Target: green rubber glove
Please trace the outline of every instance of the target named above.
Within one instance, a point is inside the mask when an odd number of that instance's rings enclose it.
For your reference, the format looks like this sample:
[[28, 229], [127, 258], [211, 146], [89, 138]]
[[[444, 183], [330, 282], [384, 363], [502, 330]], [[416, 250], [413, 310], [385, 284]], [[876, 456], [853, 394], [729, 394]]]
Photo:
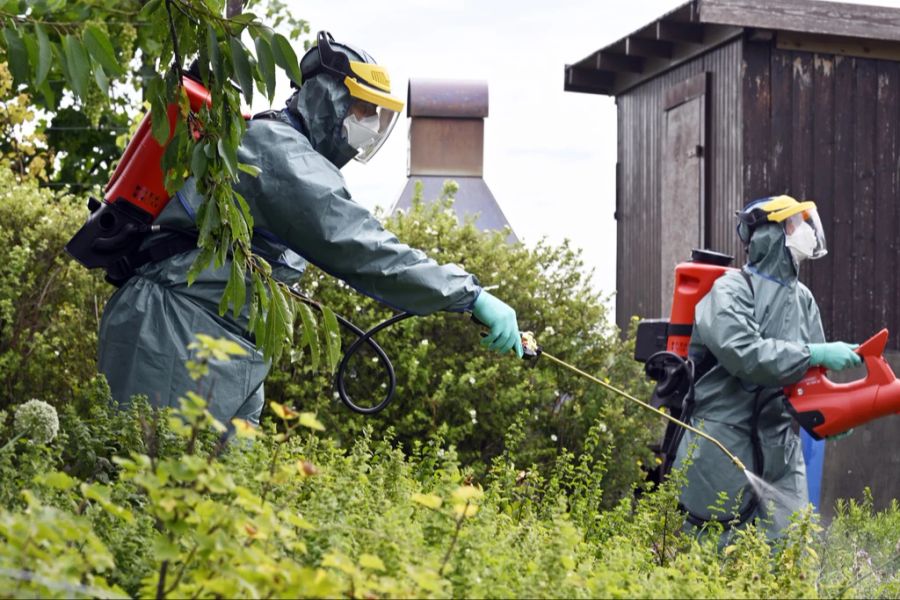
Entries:
[[859, 346], [855, 344], [852, 345], [844, 342], [830, 342], [832, 343], [808, 344], [808, 348], [810, 353], [810, 364], [813, 366], [823, 366], [830, 370], [839, 371], [854, 366], [859, 366], [862, 362], [862, 357], [857, 354], [854, 350]]
[[472, 314], [489, 328], [490, 332], [482, 339], [481, 344], [502, 353], [514, 348], [519, 357], [523, 357], [523, 351], [520, 333], [518, 328], [515, 310], [502, 301], [482, 289], [473, 306]]

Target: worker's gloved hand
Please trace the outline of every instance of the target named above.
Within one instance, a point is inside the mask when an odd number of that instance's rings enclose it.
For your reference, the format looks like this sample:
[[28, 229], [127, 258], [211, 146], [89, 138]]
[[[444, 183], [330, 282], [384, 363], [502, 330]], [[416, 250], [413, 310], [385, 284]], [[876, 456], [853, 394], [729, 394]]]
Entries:
[[853, 350], [859, 346], [855, 344], [853, 345], [842, 342], [830, 342], [832, 343], [808, 344], [810, 355], [810, 364], [813, 366], [823, 366], [830, 370], [838, 371], [862, 364], [862, 357]]
[[473, 305], [472, 313], [474, 317], [489, 327], [490, 331], [482, 340], [482, 344], [502, 353], [514, 348], [519, 357], [523, 357], [523, 350], [515, 310], [486, 291], [482, 290]]

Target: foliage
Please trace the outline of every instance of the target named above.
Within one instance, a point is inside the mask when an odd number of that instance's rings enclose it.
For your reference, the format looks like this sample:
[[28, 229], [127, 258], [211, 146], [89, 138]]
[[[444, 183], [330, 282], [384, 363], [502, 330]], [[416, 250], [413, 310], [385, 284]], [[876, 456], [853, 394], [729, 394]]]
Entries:
[[[250, 305], [250, 328], [265, 356], [279, 358], [284, 348], [291, 347], [297, 307], [285, 286], [273, 278], [271, 266], [251, 250], [252, 220], [247, 203], [231, 186], [241, 176], [258, 176], [260, 166], [238, 164], [237, 149], [246, 126], [241, 109], [241, 99], [251, 104], [255, 90], [274, 100], [276, 66], [298, 84], [301, 78], [296, 53], [290, 41], [249, 11], [226, 19], [220, 0], [100, 0], [90, 3], [7, 0], [0, 2], [0, 53], [12, 72], [14, 87], [51, 110], [64, 109], [63, 92], [71, 92], [93, 127], [98, 125], [102, 115], [94, 109], [112, 104], [120, 105], [105, 112], [107, 122], [121, 123], [130, 101], [115, 93], [117, 84], [140, 87], [149, 103], [153, 137], [166, 147], [162, 162], [167, 190], [174, 191], [192, 174], [204, 199], [197, 215], [199, 254], [189, 273], [189, 282], [212, 263], [217, 269], [231, 259], [230, 277], [219, 308], [223, 315], [230, 306], [236, 315], [245, 304]], [[112, 166], [109, 156], [94, 156], [94, 146], [83, 146], [84, 137], [69, 146], [73, 154], [68, 177], [84, 176], [97, 183]], [[192, 112], [182, 84], [182, 70], [190, 60], [195, 62], [201, 80], [210, 93], [211, 102]], [[309, 31], [305, 22], [284, 16], [286, 5], [275, 1], [266, 14], [277, 22], [287, 20], [294, 35]], [[19, 137], [6, 131], [5, 145], [14, 144]], [[254, 43], [255, 54], [243, 43], [244, 36]], [[105, 149], [112, 136], [102, 134]], [[316, 336], [303, 337], [317, 343]]]
[[[377, 441], [368, 428], [346, 449], [319, 435], [317, 418], [273, 405], [282, 427], [238, 429], [238, 439], [226, 445], [200, 397], [188, 393], [179, 414], [151, 411], [139, 399], [129, 413], [112, 409], [100, 380], [82, 400], [91, 404], [84, 418], [63, 415], [61, 437], [49, 446], [20, 445], [15, 453], [0, 454], [0, 595], [55, 597], [336, 597], [789, 597], [895, 597], [900, 583], [896, 568], [900, 506], [876, 514], [869, 503], [845, 505], [825, 537], [811, 515], [801, 515], [774, 545], [752, 527], [733, 534], [721, 550], [715, 534], [699, 540], [684, 534], [677, 504], [679, 473], [656, 491], [620, 501], [609, 511], [597, 511], [606, 461], [563, 453], [548, 478], [536, 473], [523, 477], [512, 463], [496, 460], [489, 477], [481, 479], [460, 465], [456, 450], [438, 438], [418, 441], [407, 455], [389, 435]], [[104, 480], [72, 467], [89, 456], [113, 467]], [[13, 432], [0, 425], [0, 442]]]
[[[495, 457], [505, 455], [522, 469], [551, 466], [563, 447], [577, 455], [584, 451], [587, 429], [593, 425], [596, 441], [590, 450], [595, 459], [607, 452], [617, 457], [602, 481], [610, 502], [629, 493], [633, 483], [642, 478], [641, 463], [651, 459], [646, 447], [660, 427], [659, 419], [543, 359], [533, 369], [512, 355], [501, 356], [478, 346], [479, 329], [464, 315], [441, 313], [398, 323], [377, 337], [391, 358], [398, 379], [395, 401], [376, 418], [352, 414], [332, 397], [328, 374], [314, 374], [301, 359], [272, 372], [266, 383], [267, 397], [318, 412], [330, 433], [349, 447], [368, 425], [382, 433], [391, 428], [404, 446], [438, 433], [457, 448], [462, 462], [484, 472]], [[482, 286], [499, 286], [494, 293], [516, 309], [521, 330], [533, 330], [545, 350], [643, 398], [649, 393], [638, 363], [631, 359], [632, 349], [609, 325], [604, 300], [592, 288], [578, 253], [567, 244], [556, 246], [541, 241], [533, 248], [505, 243], [506, 232], [480, 233], [471, 222], [459, 224], [451, 207], [453, 184], [449, 184], [442, 201], [427, 204], [417, 200], [407, 214], [396, 214], [385, 221], [387, 228], [411, 246], [423, 248], [435, 261], [457, 263], [480, 276]], [[302, 281], [309, 295], [362, 326], [372, 327], [391, 314], [382, 306], [312, 267]], [[382, 399], [387, 381], [375, 355], [365, 349], [350, 362], [346, 379], [350, 394], [358, 404], [371, 405]], [[353, 340], [346, 336], [344, 346]]]
[[63, 247], [85, 217], [81, 201], [68, 196], [57, 197], [31, 180], [16, 181], [9, 169], [0, 168], [0, 408], [30, 398], [40, 398], [58, 406], [73, 398], [73, 392], [90, 380], [97, 370], [94, 363], [100, 311], [111, 290], [98, 274], [88, 272], [65, 254]]

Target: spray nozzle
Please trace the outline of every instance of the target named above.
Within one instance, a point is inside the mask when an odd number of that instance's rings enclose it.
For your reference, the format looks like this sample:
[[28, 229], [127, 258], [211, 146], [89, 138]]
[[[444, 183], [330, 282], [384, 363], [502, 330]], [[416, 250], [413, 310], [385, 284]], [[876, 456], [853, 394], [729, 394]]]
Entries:
[[529, 331], [520, 332], [523, 349], [523, 355], [522, 359], [527, 362], [529, 367], [534, 367], [543, 352], [542, 347], [538, 345], [533, 333]]
[[[529, 367], [533, 367], [542, 353], [542, 347], [538, 345], [532, 331], [520, 332], [523, 349], [523, 353], [522, 360], [527, 362]], [[488, 326], [473, 314], [470, 315], [471, 320], [482, 328], [480, 335], [482, 338], [487, 336], [489, 332]]]

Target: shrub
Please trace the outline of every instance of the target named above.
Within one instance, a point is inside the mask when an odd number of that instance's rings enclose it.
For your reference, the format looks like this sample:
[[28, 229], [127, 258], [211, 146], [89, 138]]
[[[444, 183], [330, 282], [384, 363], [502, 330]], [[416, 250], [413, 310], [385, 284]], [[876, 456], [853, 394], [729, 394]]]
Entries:
[[[0, 493], [21, 498], [21, 503], [0, 508], [0, 589], [9, 596], [304, 597], [775, 597], [896, 597], [900, 579], [894, 565], [898, 553], [886, 543], [900, 532], [900, 511], [896, 505], [879, 514], [866, 504], [848, 504], [839, 513], [829, 535], [820, 538], [814, 517], [802, 514], [774, 546], [752, 527], [735, 534], [721, 550], [714, 535], [699, 541], [682, 533], [677, 504], [679, 474], [654, 493], [621, 500], [607, 512], [579, 512], [577, 498], [603, 493], [595, 486], [607, 463], [562, 453], [551, 476], [520, 476], [515, 466], [498, 458], [484, 484], [460, 463], [455, 449], [438, 438], [416, 442], [408, 456], [388, 434], [377, 437], [366, 427], [348, 449], [315, 432], [321, 425], [314, 416], [274, 405], [280, 423], [242, 434], [255, 437], [226, 447], [213, 443], [193, 444], [206, 430], [214, 440], [218, 432], [200, 398], [189, 394], [178, 417], [167, 410], [148, 414], [108, 412], [105, 426], [96, 426], [91, 437], [100, 447], [115, 447], [121, 428], [141, 432], [137, 445], [147, 450], [111, 456], [116, 469], [107, 483], [64, 473], [66, 463], [58, 443], [45, 448], [45, 468], [24, 478], [0, 478]], [[160, 446], [153, 439], [161, 434], [172, 443]], [[61, 420], [61, 437], [74, 422]]]
[[55, 196], [28, 179], [18, 182], [8, 169], [0, 167], [0, 408], [32, 398], [40, 398], [58, 407], [72, 399], [74, 390], [86, 383], [96, 372], [96, 339], [100, 312], [112, 289], [98, 274], [89, 272], [69, 258], [64, 249], [65, 244], [83, 222], [86, 215], [82, 199], [64, 195]]

